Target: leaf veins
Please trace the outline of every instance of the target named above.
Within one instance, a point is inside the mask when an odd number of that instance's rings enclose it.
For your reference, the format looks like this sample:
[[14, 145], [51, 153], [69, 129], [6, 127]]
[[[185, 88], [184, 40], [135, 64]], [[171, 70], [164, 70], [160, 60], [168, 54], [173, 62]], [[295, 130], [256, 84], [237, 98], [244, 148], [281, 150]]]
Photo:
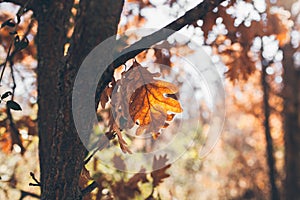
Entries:
[[117, 81], [115, 93], [113, 95], [112, 104], [115, 114], [115, 119], [120, 128], [132, 128], [135, 124], [139, 125], [136, 134], [139, 135], [145, 132], [150, 133], [157, 136], [161, 128], [165, 128], [168, 126], [168, 122], [172, 120], [175, 115], [174, 113], [179, 113], [183, 111], [177, 99], [170, 97], [178, 92], [177, 86], [168, 82], [154, 79], [155, 77], [159, 77], [161, 73], [152, 73], [135, 61], [134, 60], [133, 66], [127, 71], [122, 73], [122, 78]]

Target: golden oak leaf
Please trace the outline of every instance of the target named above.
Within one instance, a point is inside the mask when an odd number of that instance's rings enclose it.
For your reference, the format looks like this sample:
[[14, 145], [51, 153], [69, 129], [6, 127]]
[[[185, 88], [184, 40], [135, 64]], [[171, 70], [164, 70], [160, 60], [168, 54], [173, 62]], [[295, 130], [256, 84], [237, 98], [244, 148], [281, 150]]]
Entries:
[[134, 124], [138, 124], [139, 126], [136, 132], [137, 136], [145, 132], [157, 134], [161, 128], [165, 128], [169, 125], [165, 121], [171, 121], [175, 115], [170, 113], [178, 113], [183, 112], [179, 102], [175, 98], [169, 97], [178, 92], [177, 86], [168, 82], [154, 79], [155, 77], [159, 77], [161, 73], [152, 73], [135, 61], [130, 69], [122, 74], [122, 78], [116, 82], [117, 91], [113, 95], [112, 104], [114, 108], [115, 115], [115, 119], [120, 128], [132, 128]]
[[139, 135], [144, 131], [153, 132], [157, 132], [163, 127], [168, 116], [167, 112], [173, 112], [178, 113], [182, 112], [181, 106], [178, 101], [174, 99], [169, 97], [165, 98], [164, 94], [173, 94], [177, 92], [177, 87], [170, 83], [164, 81], [160, 81], [156, 81], [151, 83], [146, 84], [135, 91], [131, 97], [130, 102], [130, 108], [129, 106], [130, 115], [134, 121], [138, 123], [140, 126], [137, 130], [137, 135]]

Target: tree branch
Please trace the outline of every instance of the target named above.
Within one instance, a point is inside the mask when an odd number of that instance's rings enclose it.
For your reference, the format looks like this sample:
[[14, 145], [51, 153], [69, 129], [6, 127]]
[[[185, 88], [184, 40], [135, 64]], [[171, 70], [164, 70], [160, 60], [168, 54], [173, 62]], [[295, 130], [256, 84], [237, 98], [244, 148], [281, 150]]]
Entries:
[[36, 194], [22, 190], [20, 190], [21, 192], [21, 196], [19, 200], [23, 200], [26, 196], [30, 196], [34, 198], [40, 199], [40, 196]]
[[210, 12], [221, 3], [226, 0], [205, 0], [205, 1], [197, 5], [197, 6], [190, 10], [186, 12], [183, 16], [179, 18], [157, 31], [150, 35], [144, 37], [135, 43], [130, 46], [126, 48], [121, 52], [122, 56], [118, 57], [114, 62], [113, 66], [116, 68], [123, 64], [128, 60], [135, 57], [136, 55], [147, 49], [138, 49], [138, 47], [143, 46], [148, 46], [149, 48], [153, 45], [165, 39], [174, 33], [175, 32], [169, 31], [167, 29], [175, 31], [179, 31], [181, 29], [185, 26], [191, 24], [197, 20], [202, 19], [206, 16], [206, 14]]
[[[24, 154], [25, 150], [25, 149], [22, 143], [19, 131], [15, 123], [12, 115], [11, 112], [10, 108], [7, 105], [6, 109], [7, 119], [9, 122], [10, 129], [10, 133], [12, 141], [12, 144], [17, 144], [21, 149], [21, 154]], [[13, 146], [12, 147], [13, 149]]]
[[95, 181], [94, 181], [80, 192], [82, 193], [82, 196], [84, 196], [91, 192], [96, 188], [98, 187], [98, 183]]
[[30, 172], [30, 176], [31, 176], [35, 183], [29, 183], [29, 186], [41, 186], [41, 184], [36, 178], [33, 172]]
[[[188, 11], [181, 17], [172, 22], [159, 30], [155, 32], [150, 35], [144, 37], [135, 43], [128, 47], [122, 50], [120, 53], [121, 56], [116, 59], [106, 70], [103, 74], [97, 88], [95, 102], [97, 107], [99, 103], [101, 94], [106, 86], [111, 80], [113, 76], [114, 69], [125, 63], [128, 60], [133, 58], [140, 53], [145, 50], [151, 47], [153, 45], [161, 41], [166, 39], [176, 31], [180, 30], [182, 28], [187, 25], [191, 24], [197, 20], [204, 19], [207, 13], [211, 12], [214, 8], [220, 5], [220, 4], [226, 0], [206, 0], [195, 7]], [[148, 48], [138, 48], [142, 46], [147, 46]]]

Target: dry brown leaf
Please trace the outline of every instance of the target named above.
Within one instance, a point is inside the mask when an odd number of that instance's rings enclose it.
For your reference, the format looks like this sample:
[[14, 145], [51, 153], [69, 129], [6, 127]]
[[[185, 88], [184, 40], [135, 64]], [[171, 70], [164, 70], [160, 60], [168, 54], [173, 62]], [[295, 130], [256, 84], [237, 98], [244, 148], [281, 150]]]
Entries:
[[117, 199], [127, 200], [134, 199], [134, 198], [137, 194], [141, 194], [139, 183], [144, 183], [148, 182], [144, 168], [140, 168], [142, 169], [137, 173], [132, 176], [128, 181], [124, 181], [124, 179], [122, 179], [114, 184], [112, 184], [112, 190], [115, 197], [117, 197]]
[[110, 84], [107, 85], [102, 93], [100, 97], [100, 104], [103, 109], [104, 109], [106, 104], [109, 100], [111, 98], [112, 92], [114, 88], [115, 84], [115, 79], [113, 78]]
[[121, 131], [117, 125], [116, 125], [114, 121], [113, 120], [113, 125], [111, 125], [111, 130], [109, 131], [114, 132], [115, 132], [117, 136], [120, 147], [123, 153], [130, 153], [130, 154], [132, 153], [130, 149], [128, 148], [127, 143], [123, 138], [122, 135]]
[[152, 183], [153, 187], [155, 187], [159, 185], [159, 184], [163, 182], [163, 179], [168, 178], [170, 175], [166, 173], [166, 171], [169, 167], [170, 169], [171, 164], [165, 164], [168, 162], [167, 155], [163, 155], [165, 156], [159, 156], [158, 160], [156, 157], [157, 156], [154, 156], [152, 169], [156, 171], [151, 172], [151, 177], [153, 178], [153, 182]]
[[121, 171], [125, 171], [126, 169], [126, 165], [123, 159], [118, 155], [114, 155], [113, 159], [112, 160], [113, 163], [115, 168], [121, 170]]
[[127, 187], [132, 189], [133, 190], [139, 191], [139, 187], [138, 184], [139, 182], [144, 183], [148, 182], [148, 180], [146, 176], [146, 170], [143, 168], [141, 168], [140, 171], [130, 178], [126, 184]]
[[92, 181], [92, 179], [89, 172], [86, 168], [87, 167], [83, 166], [79, 179], [79, 186], [80, 188], [84, 188], [91, 179]]

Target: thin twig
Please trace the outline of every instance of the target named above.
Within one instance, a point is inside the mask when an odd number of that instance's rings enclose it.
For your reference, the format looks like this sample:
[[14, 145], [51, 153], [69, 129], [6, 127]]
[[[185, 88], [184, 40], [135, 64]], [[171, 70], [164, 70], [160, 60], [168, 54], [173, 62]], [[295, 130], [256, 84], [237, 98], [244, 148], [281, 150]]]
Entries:
[[11, 42], [9, 47], [7, 55], [4, 63], [3, 63], [0, 65], [4, 67], [3, 68], [1, 72], [0, 79], [0, 84], [1, 84], [4, 73], [7, 63], [10, 59], [10, 54], [12, 47], [13, 42]]
[[11, 77], [13, 82], [12, 89], [12, 100], [13, 100], [15, 92], [16, 86], [16, 82], [15, 78], [13, 65], [14, 65], [13, 61], [11, 59], [10, 62], [10, 66], [9, 64], [11, 72], [9, 73], [11, 73]]
[[35, 182], [36, 183], [29, 183], [29, 186], [41, 186], [41, 184], [36, 178], [33, 172], [30, 172], [30, 175]]
[[24, 154], [25, 150], [24, 146], [23, 145], [21, 140], [19, 131], [15, 123], [12, 115], [11, 112], [10, 108], [7, 105], [6, 109], [7, 119], [9, 121], [10, 133], [12, 141], [12, 144], [17, 144], [21, 149], [21, 154]]
[[26, 196], [28, 196], [39, 199], [41, 198], [39, 195], [29, 192], [23, 190], [19, 190], [21, 191], [21, 196], [19, 200], [23, 200]]
[[109, 132], [104, 135], [101, 135], [98, 144], [97, 142], [97, 147], [88, 158], [84, 161], [84, 165], [86, 165], [97, 152], [98, 151], [100, 151], [109, 145], [110, 139], [111, 141], [114, 137], [114, 133]]
[[[181, 29], [187, 25], [191, 24], [200, 19], [204, 19], [207, 13], [211, 12], [214, 8], [220, 5], [220, 4], [226, 0], [205, 0], [185, 13], [183, 16], [175, 20], [166, 26], [155, 32], [149, 35], [142, 38], [138, 41], [126, 48], [121, 51], [118, 58], [109, 65], [103, 74], [99, 83], [97, 87], [96, 96], [96, 110], [99, 104], [101, 94], [106, 86], [111, 80], [113, 76], [114, 69], [115, 69], [145, 50], [150, 48], [153, 45], [161, 41], [167, 39], [171, 35], [177, 31]], [[148, 47], [146, 48], [140, 48], [142, 47]]]
[[84, 196], [88, 194], [94, 190], [94, 189], [98, 187], [98, 183], [95, 181], [93, 181], [93, 182], [81, 191], [83, 197]]

